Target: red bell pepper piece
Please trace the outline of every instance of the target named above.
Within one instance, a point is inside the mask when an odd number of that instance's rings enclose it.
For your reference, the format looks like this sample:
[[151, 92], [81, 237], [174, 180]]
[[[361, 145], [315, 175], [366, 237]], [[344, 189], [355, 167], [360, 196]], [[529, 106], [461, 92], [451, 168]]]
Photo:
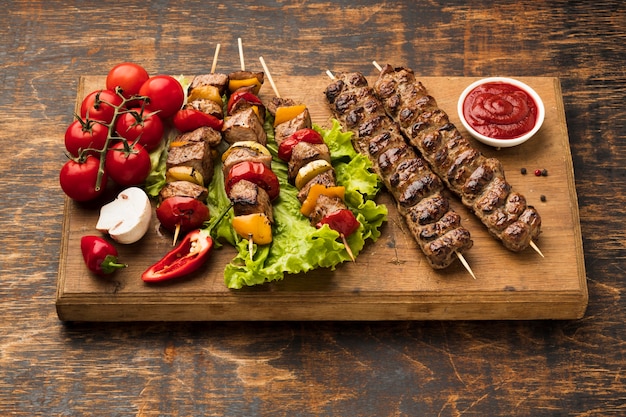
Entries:
[[224, 121], [210, 114], [207, 114], [195, 109], [181, 109], [174, 115], [173, 122], [176, 128], [183, 133], [192, 131], [201, 127], [207, 126], [213, 128], [214, 130], [221, 131]]
[[207, 206], [195, 198], [182, 196], [173, 196], [162, 201], [156, 211], [157, 217], [163, 227], [170, 231], [174, 231], [178, 227], [180, 231], [184, 232], [201, 227], [204, 222], [208, 220], [210, 216], [210, 212]]
[[272, 170], [262, 163], [255, 161], [243, 161], [234, 165], [230, 170], [225, 181], [225, 188], [227, 195], [234, 184], [241, 180], [246, 180], [256, 184], [267, 192], [271, 200], [274, 200], [280, 194], [280, 185], [277, 176]]
[[326, 216], [317, 223], [316, 227], [321, 228], [324, 224], [328, 224], [331, 229], [340, 233], [340, 235], [347, 237], [357, 230], [360, 224], [350, 209], [343, 209], [334, 212]]
[[121, 268], [127, 267], [127, 265], [118, 262], [118, 253], [116, 249], [112, 244], [100, 237], [96, 236], [83, 236], [81, 239], [81, 249], [85, 263], [90, 271], [98, 275], [107, 275], [112, 273]]
[[282, 141], [278, 149], [278, 157], [285, 162], [289, 162], [291, 158], [293, 149], [299, 142], [305, 142], [313, 144], [320, 144], [324, 143], [322, 136], [315, 130], [308, 128], [304, 128], [295, 132]]
[[142, 275], [142, 280], [147, 283], [152, 283], [164, 281], [184, 276], [196, 271], [202, 266], [208, 257], [213, 245], [213, 241], [208, 230], [202, 229], [198, 229], [187, 234], [181, 243], [175, 248], [168, 253], [159, 261], [146, 270]]
[[249, 90], [243, 89], [234, 92], [230, 97], [227, 104], [227, 113], [230, 114], [233, 108], [239, 101], [243, 100], [247, 102], [252, 105], [259, 106], [264, 106], [261, 100], [254, 94]]

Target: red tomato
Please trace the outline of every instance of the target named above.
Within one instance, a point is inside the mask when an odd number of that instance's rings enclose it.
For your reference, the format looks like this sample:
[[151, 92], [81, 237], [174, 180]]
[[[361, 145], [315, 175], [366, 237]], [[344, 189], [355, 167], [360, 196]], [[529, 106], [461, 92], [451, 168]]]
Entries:
[[[65, 147], [70, 154], [77, 157], [82, 150], [89, 148], [101, 150], [105, 147], [108, 134], [108, 128], [104, 125], [96, 121], [77, 119], [68, 126], [65, 135]], [[96, 151], [89, 151], [89, 153], [95, 156], [100, 156]]]
[[105, 168], [110, 178], [120, 185], [125, 186], [139, 185], [143, 183], [151, 171], [151, 163], [149, 154], [141, 144], [130, 144], [125, 141], [121, 141], [109, 147], [106, 155]]
[[138, 94], [141, 87], [149, 78], [148, 72], [140, 65], [128, 62], [124, 62], [116, 65], [109, 72], [106, 79], [106, 87], [108, 90], [115, 91], [116, 87], [120, 87], [122, 94], [125, 98], [129, 98], [134, 95]]
[[87, 201], [92, 200], [100, 196], [106, 188], [107, 178], [106, 172], [102, 175], [100, 187], [97, 189], [97, 182], [100, 160], [94, 156], [88, 155], [83, 162], [73, 160], [67, 161], [61, 169], [59, 178], [61, 188], [67, 196], [77, 201]]
[[207, 114], [195, 109], [181, 109], [174, 114], [173, 122], [176, 128], [183, 133], [192, 131], [204, 126], [210, 127], [216, 130], [221, 131], [224, 121], [210, 114]]
[[107, 123], [111, 123], [115, 115], [115, 107], [120, 107], [124, 99], [113, 91], [109, 90], [96, 90], [85, 97], [85, 98], [81, 104], [80, 116], [84, 119], [88, 118], [92, 120], [98, 120]]
[[140, 88], [139, 94], [143, 96], [147, 96], [149, 100], [146, 105], [146, 109], [152, 112], [159, 111], [158, 116], [164, 119], [172, 116], [184, 105], [185, 94], [181, 85], [175, 78], [167, 75], [158, 75], [149, 78]]
[[180, 227], [181, 232], [185, 232], [191, 230], [201, 227], [204, 222], [208, 220], [210, 215], [208, 207], [197, 199], [190, 197], [175, 196], [164, 199], [156, 210], [157, 217], [162, 225], [168, 230], [175, 231], [176, 227]]
[[138, 139], [138, 143], [140, 144], [149, 152], [157, 148], [161, 142], [164, 132], [164, 126], [160, 117], [155, 114], [144, 111], [140, 108], [134, 108], [129, 111], [120, 114], [116, 122], [116, 130], [119, 136], [125, 138], [128, 142], [133, 142]]
[[279, 195], [280, 187], [276, 174], [264, 164], [260, 162], [244, 161], [236, 164], [229, 170], [225, 183], [225, 188], [227, 195], [234, 184], [241, 180], [246, 180], [256, 184], [267, 192], [271, 200], [275, 199]]

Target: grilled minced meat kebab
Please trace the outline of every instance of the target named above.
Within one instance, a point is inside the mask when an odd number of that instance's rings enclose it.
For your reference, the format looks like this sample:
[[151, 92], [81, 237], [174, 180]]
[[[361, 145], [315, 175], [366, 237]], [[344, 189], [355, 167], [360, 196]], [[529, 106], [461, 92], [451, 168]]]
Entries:
[[541, 219], [539, 214], [532, 206], [527, 206], [525, 197], [512, 189], [511, 185], [506, 181], [502, 164], [495, 158], [488, 158], [484, 156], [470, 144], [450, 121], [446, 113], [438, 107], [434, 98], [429, 95], [423, 85], [417, 81], [412, 70], [405, 68], [395, 68], [387, 64], [382, 70], [374, 85], [374, 90], [383, 103], [386, 111], [398, 124], [410, 143], [417, 148], [432, 169], [462, 201], [465, 206], [471, 209], [487, 228], [491, 234], [501, 240], [505, 247], [516, 252], [521, 251], [528, 247], [540, 235]]
[[375, 95], [366, 78], [361, 73], [341, 73], [335, 75], [335, 80], [325, 89], [325, 96], [335, 117], [354, 133], [353, 143], [357, 151], [369, 157], [373, 164], [374, 169], [396, 201], [399, 212], [403, 217], [411, 233], [422, 250], [431, 266], [436, 269], [446, 268], [461, 254], [473, 245], [469, 231], [461, 226], [460, 215], [452, 210], [446, 197], [442, 194], [443, 188], [442, 182], [430, 169], [427, 164], [404, 139], [397, 124], [387, 115], [381, 102]]

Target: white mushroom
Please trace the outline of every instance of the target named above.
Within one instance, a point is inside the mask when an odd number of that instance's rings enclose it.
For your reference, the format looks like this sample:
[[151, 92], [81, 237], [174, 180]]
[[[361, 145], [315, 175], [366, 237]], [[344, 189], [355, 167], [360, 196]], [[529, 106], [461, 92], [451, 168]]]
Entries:
[[96, 229], [104, 233], [108, 233], [114, 241], [124, 244], [130, 244], [138, 241], [144, 236], [148, 229], [150, 224], [152, 212], [151, 204], [147, 195], [142, 189], [135, 187], [130, 187], [120, 193], [115, 200], [103, 206], [100, 211], [100, 215], [96, 225]]

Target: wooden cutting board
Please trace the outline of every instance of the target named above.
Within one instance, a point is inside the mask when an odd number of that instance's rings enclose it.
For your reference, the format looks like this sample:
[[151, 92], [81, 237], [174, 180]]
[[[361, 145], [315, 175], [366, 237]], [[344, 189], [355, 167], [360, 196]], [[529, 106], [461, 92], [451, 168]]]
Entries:
[[[388, 203], [389, 217], [378, 242], [368, 244], [355, 263], [344, 263], [334, 271], [322, 269], [299, 275], [287, 276], [283, 281], [237, 290], [226, 289], [223, 278], [224, 267], [234, 258], [235, 250], [228, 246], [215, 250], [206, 266], [189, 278], [161, 285], [145, 285], [140, 278], [141, 273], [171, 249], [171, 238], [157, 234], [155, 220], [147, 235], [134, 245], [117, 245], [121, 259], [130, 265], [111, 278], [99, 278], [90, 274], [83, 263], [79, 242], [83, 235], [94, 234], [99, 208], [79, 204], [67, 199], [65, 205], [56, 305], [59, 318], [65, 321], [132, 321], [329, 320], [475, 320], [508, 319], [574, 319], [584, 316], [588, 300], [579, 216], [571, 155], [559, 80], [553, 77], [520, 78], [536, 90], [544, 100], [546, 111], [545, 124], [534, 138], [518, 147], [499, 150], [476, 144], [486, 156], [496, 156], [503, 162], [509, 182], [541, 213], [544, 230], [538, 242], [545, 259], [530, 249], [522, 253], [512, 253], [488, 235], [482, 224], [453, 198], [453, 206], [462, 216], [464, 225], [471, 231], [475, 246], [465, 255], [478, 279], [473, 279], [458, 262], [444, 271], [432, 270], [407, 231], [388, 195], [381, 192], [380, 203]], [[324, 74], [317, 77], [284, 77], [276, 82], [281, 95], [309, 105], [314, 123], [328, 128], [331, 116], [322, 94], [329, 81]], [[461, 77], [421, 77], [422, 82], [455, 124], [462, 129], [456, 111], [457, 100], [463, 89], [476, 79]], [[88, 76], [80, 78], [77, 103], [90, 91], [104, 87], [104, 77]], [[534, 169], [547, 169], [548, 176], [533, 176]], [[273, 96], [269, 86], [264, 86], [261, 98]], [[520, 168], [526, 168], [528, 174], [522, 176]]]

